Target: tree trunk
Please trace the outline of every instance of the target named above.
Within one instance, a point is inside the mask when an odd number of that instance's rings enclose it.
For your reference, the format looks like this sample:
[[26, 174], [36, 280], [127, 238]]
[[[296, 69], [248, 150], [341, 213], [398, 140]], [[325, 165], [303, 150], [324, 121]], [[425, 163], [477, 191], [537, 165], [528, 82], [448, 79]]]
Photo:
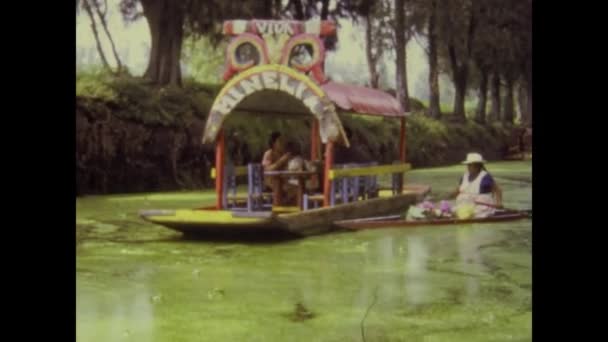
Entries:
[[465, 121], [465, 109], [464, 105], [465, 99], [467, 82], [467, 78], [465, 74], [462, 70], [458, 70], [455, 76], [454, 83], [455, 89], [455, 93], [453, 109], [453, 114], [455, 119], [459, 121]]
[[520, 121], [523, 127], [524, 125], [525, 127], [525, 111], [527, 110], [526, 105], [526, 93], [523, 80], [518, 83], [517, 90], [517, 104], [519, 109], [520, 117]]
[[283, 9], [282, 2], [281, 0], [274, 0], [274, 5], [273, 17], [278, 19], [281, 15]]
[[304, 20], [304, 11], [302, 5], [302, 1], [300, 0], [293, 0], [293, 3], [295, 7], [295, 20]]
[[532, 85], [531, 80], [530, 80], [526, 82], [526, 113], [525, 120], [523, 120], [523, 121], [527, 127], [532, 127], [533, 106], [532, 105]]
[[529, 61], [524, 63], [523, 72], [523, 79], [520, 86], [520, 94], [524, 94], [525, 99], [525, 103], [522, 107], [522, 125], [528, 127], [532, 127], [532, 81], [531, 66]]
[[[448, 45], [449, 58], [452, 70], [453, 80], [455, 91], [453, 114], [456, 120], [461, 121], [466, 121], [465, 102], [468, 80], [468, 67], [472, 52], [472, 49], [476, 26], [477, 23], [475, 13], [475, 8], [473, 9], [469, 18], [466, 40], [466, 54], [463, 56], [457, 56], [455, 45], [452, 35], [450, 38]], [[471, 4], [475, 7], [478, 4], [474, 0]]]
[[430, 92], [429, 111], [428, 113], [430, 117], [437, 119], [441, 118], [440, 97], [438, 81], [439, 74], [438, 65], [438, 49], [436, 20], [437, 20], [437, 0], [431, 0], [431, 13], [428, 24], [429, 44], [429, 84]]
[[260, 10], [260, 19], [272, 19], [273, 17], [273, 0], [263, 0], [259, 2]]
[[514, 83], [512, 77], [507, 77], [506, 83], [507, 91], [504, 104], [503, 123], [511, 125], [514, 123]]
[[377, 89], [379, 85], [379, 75], [376, 64], [377, 60], [377, 55], [374, 55], [372, 51], [373, 46], [372, 35], [372, 19], [369, 13], [366, 18], [366, 27], [365, 31], [366, 47], [366, 54], [370, 76], [370, 86], [375, 89]]
[[402, 103], [404, 112], [410, 112], [411, 109], [410, 104], [410, 100], [408, 87], [407, 68], [406, 69], [407, 63], [407, 54], [406, 50], [407, 44], [407, 40], [403, 50], [403, 58], [404, 60], [402, 64], [403, 72], [402, 83], [403, 93], [403, 97], [404, 99]]
[[405, 28], [404, 7], [404, 0], [395, 0], [395, 14], [396, 26], [395, 30], [396, 66], [396, 91], [397, 99], [405, 112], [410, 112], [409, 96], [407, 86], [406, 53]]
[[466, 65], [466, 61], [460, 66], [457, 59], [454, 45], [451, 42], [448, 46], [450, 61], [452, 72], [452, 77], [455, 90], [455, 95], [454, 99], [453, 112], [454, 118], [459, 121], [465, 121], [465, 113], [464, 104], [466, 92], [467, 80], [467, 75], [468, 71]]
[[[331, 51], [335, 50], [337, 41], [337, 36], [332, 36], [330, 37], [326, 37], [322, 38], [322, 40], [324, 44], [325, 51]], [[322, 20], [328, 20], [329, 16], [329, 0], [322, 0], [321, 19]], [[325, 72], [325, 65], [323, 62], [322, 67], [322, 71]]]
[[329, 11], [329, 0], [322, 0], [321, 19], [322, 20], [326, 20], [328, 19]]
[[[102, 13], [98, 3], [95, 1], [93, 1], [94, 6], [99, 17], [103, 28], [108, 38], [111, 45], [112, 51], [116, 61], [117, 65], [117, 72], [120, 73], [122, 72], [123, 68], [122, 62], [116, 49], [116, 47], [111, 35], [108, 29], [107, 24], [105, 17], [105, 13]], [[107, 6], [106, 9], [107, 11]]]
[[491, 108], [489, 117], [490, 121], [495, 122], [500, 120], [500, 77], [498, 73], [494, 72], [491, 84]]
[[184, 13], [179, 7], [179, 3], [169, 0], [162, 0], [156, 1], [150, 0], [142, 1], [145, 16], [149, 23], [152, 44], [150, 52], [149, 62], [144, 77], [157, 85], [174, 85], [181, 86], [181, 74], [180, 61], [183, 38], [183, 33]]
[[104, 53], [100, 42], [96, 24], [92, 10], [88, 0], [83, 0], [83, 6], [89, 17], [91, 21], [91, 26], [94, 36], [98, 53], [102, 61], [103, 65], [105, 69], [111, 72], [112, 70], [108, 62]]
[[486, 120], [486, 113], [487, 93], [488, 73], [486, 68], [480, 69], [481, 77], [478, 96], [478, 103], [475, 117], [475, 121], [481, 124], [485, 124]]

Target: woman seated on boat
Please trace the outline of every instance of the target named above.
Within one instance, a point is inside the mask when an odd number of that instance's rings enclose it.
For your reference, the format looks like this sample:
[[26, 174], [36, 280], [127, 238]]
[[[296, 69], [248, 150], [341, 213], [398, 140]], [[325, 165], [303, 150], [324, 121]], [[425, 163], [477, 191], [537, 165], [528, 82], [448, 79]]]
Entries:
[[[265, 171], [279, 171], [286, 170], [288, 161], [291, 157], [291, 154], [285, 150], [285, 143], [282, 135], [278, 132], [273, 132], [269, 139], [269, 148], [263, 155], [262, 165]], [[264, 177], [264, 183], [267, 188], [274, 190], [273, 177]], [[284, 188], [280, 195], [284, 198]]]
[[[472, 216], [479, 218], [487, 217], [494, 214], [496, 208], [502, 208], [502, 191], [493, 178], [487, 171], [484, 165], [485, 162], [480, 153], [469, 153], [466, 159], [462, 164], [467, 165], [467, 170], [462, 177], [458, 188], [450, 194], [448, 198], [456, 198], [456, 204], [453, 208], [454, 212], [458, 214], [459, 218], [469, 218]], [[465, 212], [464, 215], [459, 213]]]
[[300, 149], [297, 143], [293, 141], [289, 141], [286, 146], [286, 150], [290, 155], [287, 165], [287, 171], [304, 171], [305, 167], [305, 163], [304, 159], [301, 155]]
[[[300, 150], [298, 145], [294, 141], [289, 141], [286, 145], [285, 150], [289, 157], [286, 167], [286, 171], [304, 171], [304, 160], [300, 154]], [[297, 201], [298, 179], [294, 177], [290, 177], [283, 185], [282, 191], [284, 195], [284, 204], [289, 205], [294, 205]]]

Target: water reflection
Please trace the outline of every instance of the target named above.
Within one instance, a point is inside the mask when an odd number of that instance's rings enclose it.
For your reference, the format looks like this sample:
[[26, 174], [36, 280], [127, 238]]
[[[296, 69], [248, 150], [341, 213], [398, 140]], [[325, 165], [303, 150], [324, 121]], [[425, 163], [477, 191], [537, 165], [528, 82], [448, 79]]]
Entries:
[[479, 286], [478, 276], [476, 274], [479, 267], [482, 263], [481, 256], [479, 252], [477, 239], [479, 232], [472, 232], [466, 228], [458, 230], [457, 235], [458, 249], [460, 264], [464, 273], [467, 274], [465, 282], [465, 287], [466, 299], [470, 301], [478, 296]]
[[[378, 268], [383, 271], [383, 276], [380, 284], [376, 285], [377, 289], [373, 289], [374, 293], [370, 294], [373, 296], [377, 293], [378, 300], [382, 299], [382, 302], [386, 302], [386, 307], [392, 307], [395, 303], [395, 299], [400, 298], [399, 291], [398, 281], [399, 258], [396, 254], [395, 242], [395, 238], [393, 235], [389, 235], [382, 238], [378, 239], [376, 244], [374, 244], [378, 252]], [[377, 279], [375, 276], [373, 279]]]
[[137, 340], [142, 341], [153, 341], [155, 336], [154, 329], [154, 307], [150, 300], [150, 294], [146, 286], [138, 284], [136, 287], [135, 296], [133, 301], [133, 305], [129, 314], [129, 321], [136, 323], [137, 330], [132, 332], [127, 331], [127, 334], [136, 333]]
[[423, 238], [418, 236], [412, 236], [407, 239], [407, 256], [405, 266], [406, 281], [404, 290], [407, 301], [410, 305], [415, 305], [423, 303], [428, 300], [428, 294], [430, 290], [428, 281], [427, 280], [427, 264], [429, 257], [428, 250]]
[[77, 326], [77, 341], [121, 341], [125, 340], [140, 341], [154, 341], [155, 337], [154, 324], [154, 308], [151, 301], [152, 296], [144, 282], [121, 289], [114, 288], [110, 291], [106, 289], [96, 289], [95, 293], [82, 293], [77, 296], [77, 311], [78, 315]]

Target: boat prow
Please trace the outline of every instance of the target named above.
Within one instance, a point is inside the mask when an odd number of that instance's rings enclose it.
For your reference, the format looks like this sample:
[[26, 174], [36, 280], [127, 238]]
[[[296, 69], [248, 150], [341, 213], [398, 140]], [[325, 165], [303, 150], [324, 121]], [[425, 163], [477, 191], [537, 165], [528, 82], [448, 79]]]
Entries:
[[267, 215], [255, 217], [241, 217], [234, 212], [227, 210], [203, 209], [179, 209], [177, 210], [148, 210], [140, 211], [139, 215], [143, 219], [149, 222], [154, 223], [185, 234], [194, 235], [201, 233], [213, 234], [230, 232], [238, 234], [252, 232], [265, 233], [282, 230], [273, 215]]

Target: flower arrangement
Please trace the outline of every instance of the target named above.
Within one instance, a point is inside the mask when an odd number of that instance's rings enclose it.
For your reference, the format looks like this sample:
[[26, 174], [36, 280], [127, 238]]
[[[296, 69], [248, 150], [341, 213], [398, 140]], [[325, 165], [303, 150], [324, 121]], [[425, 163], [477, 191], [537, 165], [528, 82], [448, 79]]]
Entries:
[[408, 211], [408, 217], [415, 219], [433, 219], [451, 217], [453, 216], [452, 212], [452, 208], [451, 204], [447, 201], [442, 201], [437, 204], [433, 204], [433, 203], [427, 200], [415, 206], [411, 207]]

